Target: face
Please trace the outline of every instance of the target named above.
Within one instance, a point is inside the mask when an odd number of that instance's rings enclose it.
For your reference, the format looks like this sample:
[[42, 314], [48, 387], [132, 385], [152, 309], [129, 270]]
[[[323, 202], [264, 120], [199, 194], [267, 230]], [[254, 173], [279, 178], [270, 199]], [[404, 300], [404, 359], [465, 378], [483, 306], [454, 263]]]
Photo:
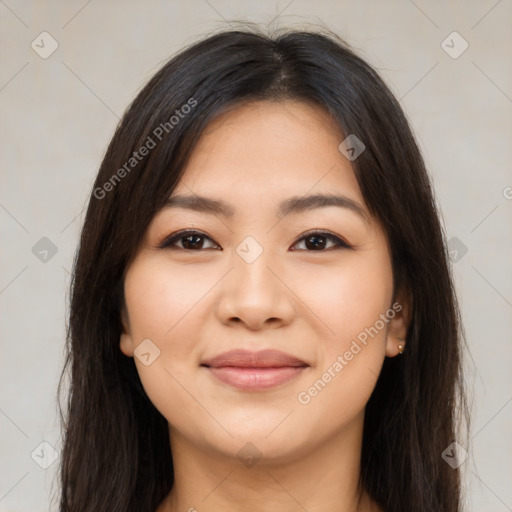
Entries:
[[[331, 118], [317, 106], [289, 101], [281, 103], [258, 102], [242, 106], [218, 116], [205, 130], [167, 207], [154, 216], [137, 254], [126, 273], [124, 327], [119, 346], [125, 355], [133, 357], [147, 396], [170, 424], [171, 444], [181, 438], [212, 454], [234, 456], [248, 442], [269, 460], [300, 457], [346, 432], [361, 431], [364, 410], [386, 356], [397, 356], [400, 336], [405, 336], [404, 304], [393, 295], [393, 278], [389, 247], [383, 230], [368, 211], [349, 161], [337, 148], [345, 138]], [[200, 196], [212, 201], [193, 200], [190, 196]]]

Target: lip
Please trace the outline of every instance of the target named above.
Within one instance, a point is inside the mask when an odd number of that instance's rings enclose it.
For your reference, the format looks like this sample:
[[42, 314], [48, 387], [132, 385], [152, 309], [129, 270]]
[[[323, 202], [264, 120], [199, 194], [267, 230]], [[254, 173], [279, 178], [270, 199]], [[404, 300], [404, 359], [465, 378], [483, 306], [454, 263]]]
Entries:
[[206, 368], [215, 378], [226, 384], [239, 389], [256, 391], [270, 389], [290, 381], [300, 375], [309, 365], [305, 362], [293, 356], [277, 350], [264, 350], [256, 352], [245, 350], [232, 350], [205, 361], [200, 365]]

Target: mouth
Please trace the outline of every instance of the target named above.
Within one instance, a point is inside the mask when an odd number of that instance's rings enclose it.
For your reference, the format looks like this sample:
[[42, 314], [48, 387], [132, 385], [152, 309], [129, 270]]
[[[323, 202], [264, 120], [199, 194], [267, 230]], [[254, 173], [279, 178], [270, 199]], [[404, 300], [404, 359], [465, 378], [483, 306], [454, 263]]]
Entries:
[[244, 350], [232, 350], [205, 361], [200, 365], [207, 369], [213, 377], [224, 383], [241, 390], [258, 391], [274, 388], [297, 378], [309, 365], [305, 362], [291, 355], [275, 350], [266, 350], [255, 352]]

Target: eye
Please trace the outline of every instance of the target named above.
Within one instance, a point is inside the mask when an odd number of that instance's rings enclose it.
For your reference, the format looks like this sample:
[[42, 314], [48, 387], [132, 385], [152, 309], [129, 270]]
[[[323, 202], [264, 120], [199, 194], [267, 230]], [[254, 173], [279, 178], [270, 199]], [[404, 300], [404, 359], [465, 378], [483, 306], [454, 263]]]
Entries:
[[[162, 249], [177, 249], [193, 251], [199, 251], [203, 249], [216, 249], [221, 248], [209, 236], [202, 232], [194, 230], [183, 230], [172, 234], [161, 242], [158, 247]], [[311, 231], [303, 235], [294, 243], [292, 247], [300, 243], [304, 242], [307, 251], [321, 252], [338, 248], [351, 248], [350, 245], [339, 237], [329, 232], [315, 230], [317, 231]], [[212, 242], [213, 246], [207, 247], [205, 246], [205, 241]], [[298, 250], [293, 248], [290, 250]], [[327, 246], [331, 243], [330, 247]]]
[[[294, 244], [295, 245], [300, 242], [304, 242], [306, 248], [311, 249], [309, 252], [313, 251], [318, 252], [326, 252], [323, 249], [329, 250], [339, 248], [351, 248], [350, 245], [339, 237], [327, 231], [320, 231], [311, 231], [301, 236]], [[326, 245], [328, 245], [328, 241], [334, 244], [326, 249]]]
[[[182, 230], [171, 235], [165, 239], [159, 244], [159, 248], [190, 250], [195, 251], [205, 249], [204, 244], [204, 240], [214, 241], [210, 237], [200, 231], [190, 230]], [[181, 246], [176, 245], [178, 241], [181, 242]], [[209, 249], [216, 247], [205, 247]], [[214, 244], [218, 247], [218, 245]]]

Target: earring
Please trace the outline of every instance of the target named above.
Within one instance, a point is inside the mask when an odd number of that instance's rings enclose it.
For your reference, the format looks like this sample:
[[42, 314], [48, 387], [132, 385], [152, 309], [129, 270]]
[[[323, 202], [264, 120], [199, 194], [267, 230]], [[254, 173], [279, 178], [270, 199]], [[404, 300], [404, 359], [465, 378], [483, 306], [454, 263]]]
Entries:
[[400, 338], [399, 336], [398, 340], [402, 342], [404, 342], [399, 344], [398, 345], [398, 350], [401, 355], [404, 351], [405, 347], [405, 338]]

